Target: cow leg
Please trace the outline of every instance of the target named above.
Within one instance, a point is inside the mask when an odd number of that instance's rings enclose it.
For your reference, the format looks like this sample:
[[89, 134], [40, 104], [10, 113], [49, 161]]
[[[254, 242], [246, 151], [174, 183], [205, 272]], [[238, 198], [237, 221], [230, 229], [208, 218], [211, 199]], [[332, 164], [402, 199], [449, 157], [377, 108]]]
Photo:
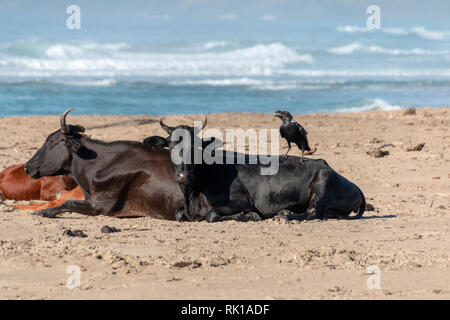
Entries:
[[50, 218], [54, 218], [59, 214], [65, 212], [75, 212], [80, 214], [92, 216], [104, 214], [106, 212], [103, 207], [95, 206], [90, 202], [85, 200], [70, 200], [65, 202], [60, 206], [39, 211], [33, 213], [31, 214]]
[[139, 211], [125, 210], [121, 210], [123, 211], [119, 211], [113, 214], [113, 217], [118, 218], [133, 218], [144, 217], [148, 216], [144, 213]]
[[20, 210], [28, 210], [37, 211], [42, 210], [61, 205], [63, 202], [59, 200], [52, 200], [54, 201], [49, 201], [45, 203], [32, 203], [28, 205], [17, 205], [11, 206]]
[[207, 213], [205, 217], [205, 220], [209, 222], [215, 222], [227, 220], [237, 220], [229, 216], [240, 214], [244, 214], [242, 212], [248, 207], [240, 203], [236, 203], [230, 202], [225, 205], [212, 209], [208, 212]]
[[246, 213], [240, 213], [229, 216], [223, 216], [222, 218], [223, 220], [221, 221], [227, 221], [232, 220], [241, 222], [256, 221], [260, 221], [263, 219], [255, 212], [250, 212]]
[[232, 221], [238, 221], [242, 222], [255, 221], [260, 221], [262, 220], [260, 216], [259, 215], [255, 213], [251, 214], [245, 213], [243, 212], [231, 215], [225, 216], [218, 214], [212, 210], [206, 215], [205, 219], [207, 222], [211, 222]]
[[184, 213], [185, 211], [184, 207], [179, 208], [176, 212], [175, 215], [175, 217], [176, 221], [180, 222], [185, 221], [190, 221], [185, 215]]
[[357, 216], [349, 217], [352, 211], [358, 212], [362, 203], [361, 197], [355, 191], [355, 195], [340, 199], [338, 198], [334, 198], [330, 205], [328, 209], [328, 213], [335, 213], [336, 217], [343, 219], [345, 218], [352, 219], [360, 217], [359, 213]]
[[311, 185], [311, 194], [309, 206], [307, 210], [308, 219], [316, 218], [325, 219], [327, 215], [342, 218], [347, 218], [352, 211], [359, 213], [354, 218], [360, 217], [364, 211], [365, 201], [363, 194], [355, 185], [333, 171], [325, 170], [318, 171], [318, 173], [316, 178]]
[[311, 195], [308, 208], [306, 211], [307, 216], [306, 219], [309, 220], [317, 218], [320, 219], [325, 219], [328, 208], [330, 202], [327, 193], [327, 185], [329, 178], [329, 174], [323, 171], [319, 171], [317, 178], [313, 182], [310, 188]]

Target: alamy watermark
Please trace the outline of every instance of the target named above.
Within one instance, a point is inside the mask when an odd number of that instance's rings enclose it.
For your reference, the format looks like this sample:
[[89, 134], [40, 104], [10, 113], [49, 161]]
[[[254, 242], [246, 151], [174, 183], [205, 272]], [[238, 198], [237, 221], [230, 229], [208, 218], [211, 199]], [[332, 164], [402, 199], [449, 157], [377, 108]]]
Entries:
[[66, 12], [66, 13], [70, 15], [67, 19], [66, 22], [66, 27], [70, 30], [82, 29], [81, 28], [81, 10], [79, 6], [75, 5], [71, 5], [67, 7]]
[[66, 285], [68, 289], [72, 290], [81, 288], [81, 270], [79, 266], [75, 265], [69, 265], [67, 268], [66, 273], [70, 275], [67, 280]]
[[366, 21], [366, 25], [369, 30], [380, 29], [381, 29], [381, 14], [380, 7], [376, 5], [371, 5], [366, 9], [366, 13], [369, 14], [369, 15]]
[[370, 274], [366, 282], [367, 288], [370, 290], [377, 289], [381, 289], [381, 271], [378, 265], [370, 265], [366, 270], [366, 274]]

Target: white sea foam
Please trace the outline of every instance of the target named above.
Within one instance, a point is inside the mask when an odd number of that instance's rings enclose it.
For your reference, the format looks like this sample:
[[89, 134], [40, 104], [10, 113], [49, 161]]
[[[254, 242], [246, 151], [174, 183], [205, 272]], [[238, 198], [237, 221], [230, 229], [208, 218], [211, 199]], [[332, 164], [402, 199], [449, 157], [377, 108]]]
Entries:
[[100, 79], [96, 80], [75, 80], [69, 81], [71, 80], [62, 81], [58, 82], [66, 85], [75, 86], [86, 86], [101, 87], [112, 86], [117, 84], [117, 81], [114, 79]]
[[171, 85], [175, 85], [198, 86], [241, 86], [262, 85], [266, 82], [263, 80], [255, 79], [244, 77], [240, 78], [236, 78], [214, 79], [188, 80], [180, 81], [174, 81], [170, 82]]
[[408, 33], [409, 32], [402, 28], [382, 28], [381, 31], [388, 34], [397, 35], [407, 35]]
[[445, 69], [371, 69], [353, 69], [349, 70], [347, 69], [342, 70], [334, 69], [302, 69], [282, 70], [278, 71], [280, 75], [286, 75], [300, 77], [395, 77], [446, 77], [450, 77], [450, 68]]
[[[299, 54], [294, 50], [280, 43], [259, 44], [249, 47], [218, 52], [176, 53], [160, 53], [138, 52], [130, 50], [121, 50], [130, 47], [126, 44], [102, 44], [88, 43], [77, 46], [70, 44], [53, 44], [46, 47], [44, 53], [41, 57], [32, 57], [24, 55], [10, 55], [0, 54], [0, 64], [6, 67], [0, 70], [0, 76], [17, 75], [38, 75], [73, 76], [85, 76], [104, 77], [117, 75], [130, 76], [203, 76], [227, 75], [240, 76], [270, 75], [292, 63], [314, 63], [313, 57], [308, 54]], [[209, 43], [208, 47], [221, 46], [225, 43]]]
[[327, 50], [331, 53], [343, 55], [346, 54], [351, 54], [355, 52], [360, 52], [377, 53], [395, 55], [450, 55], [450, 50], [427, 50], [418, 48], [410, 49], [392, 49], [374, 45], [367, 46], [357, 42], [346, 45], [333, 48]]
[[[245, 87], [251, 90], [272, 91], [286, 91], [290, 90], [301, 91], [332, 90], [357, 90], [361, 89], [368, 90], [390, 90], [394, 87], [399, 88], [407, 88], [432, 86], [435, 84], [443, 86], [448, 84], [448, 81], [413, 81], [409, 80], [403, 81], [378, 80], [366, 82], [366, 81], [361, 82], [356, 80], [338, 80], [325, 77], [313, 79], [309, 77], [305, 77], [305, 79], [287, 80], [276, 80], [260, 78], [256, 79], [254, 78], [242, 77], [240, 78], [204, 79], [192, 80], [170, 81], [167, 83], [172, 86], [201, 86], [224, 87], [234, 86]], [[155, 82], [149, 82], [151, 85]]]
[[[412, 77], [428, 78], [435, 77], [450, 78], [450, 68], [444, 69], [355, 69], [279, 69], [270, 73], [274, 76], [291, 76], [301, 78], [322, 78], [331, 77], [356, 78], [379, 77], [405, 78]], [[69, 72], [59, 70], [55, 71], [45, 70], [19, 71], [6, 71], [0, 70], [0, 76], [5, 77], [41, 77], [64, 76], [77, 76], [100, 77], [131, 76], [137, 75], [140, 76], [165, 76], [170, 75], [177, 76], [176, 72], [151, 73], [123, 71], [123, 72], [108, 70], [81, 70]], [[218, 76], [210, 72], [197, 72], [194, 76]], [[225, 75], [237, 76], [242, 75], [242, 72], [233, 74], [229, 72]], [[255, 76], [261, 76], [259, 73]], [[181, 75], [186, 75], [186, 72]]]
[[335, 54], [350, 54], [356, 51], [361, 49], [364, 46], [360, 43], [356, 42], [350, 44], [333, 48], [329, 49], [328, 51]]
[[432, 40], [443, 40], [450, 36], [450, 31], [435, 31], [427, 30], [426, 28], [422, 27], [415, 27], [411, 29], [412, 32], [422, 38]]
[[48, 41], [36, 38], [32, 38], [30, 39], [21, 39], [4, 43], [0, 43], [0, 56], [10, 57], [14, 58], [27, 57], [46, 59], [72, 59], [94, 57], [105, 56], [130, 47], [126, 42], [113, 43], [100, 43], [92, 41], [77, 41], [65, 43], [52, 43]]
[[[260, 77], [284, 76], [305, 77], [427, 77], [450, 77], [450, 68], [424, 69], [419, 65], [415, 68], [394, 69], [390, 68], [378, 69], [345, 68], [341, 69], [327, 68], [321, 69], [311, 54], [305, 53], [278, 42], [268, 43], [236, 48], [237, 44], [221, 41], [213, 41], [205, 42], [201, 51], [197, 52], [180, 51], [164, 53], [158, 52], [139, 51], [124, 42], [114, 43], [81, 42], [77, 43], [47, 43], [35, 40], [22, 41], [0, 44], [0, 76], [9, 77], [62, 77], [113, 78], [119, 76], [170, 77], [209, 77], [225, 79], [252, 79]], [[347, 55], [358, 52], [388, 55], [421, 55], [440, 56], [444, 59], [450, 57], [450, 50], [401, 49], [384, 47], [353, 42], [349, 44], [329, 49], [330, 54]], [[263, 84], [248, 84], [282, 91], [299, 85], [294, 83], [267, 82]], [[314, 69], [301, 65], [317, 65]]]
[[392, 105], [383, 99], [375, 98], [375, 99], [368, 101], [362, 105], [360, 106], [341, 108], [336, 111], [341, 112], [362, 112], [367, 111], [382, 110], [389, 111], [394, 110], [398, 110], [402, 109], [402, 107], [398, 105]]
[[408, 31], [402, 28], [386, 28], [374, 29], [370, 29], [366, 27], [350, 26], [339, 26], [341, 27], [337, 27], [337, 31], [341, 32], [350, 33], [357, 33], [364, 32], [362, 33], [369, 32], [381, 32], [389, 34], [398, 35], [404, 35], [408, 34]]
[[171, 85], [190, 86], [245, 86], [252, 90], [276, 91], [295, 90], [321, 90], [330, 88], [331, 81], [327, 81], [327, 83], [316, 82], [310, 81], [306, 82], [293, 80], [289, 80], [279, 81], [263, 79], [256, 79], [245, 77], [239, 78], [211, 79], [192, 80], [176, 81], [169, 82]]
[[217, 18], [220, 20], [235, 20], [239, 17], [236, 14], [232, 13], [229, 13], [221, 15]]
[[269, 14], [265, 14], [261, 16], [261, 20], [266, 21], [276, 21], [277, 19], [278, 18], [274, 16]]
[[341, 32], [352, 33], [363, 32], [367, 32], [371, 31], [370, 29], [356, 26], [339, 26], [338, 28], [337, 26], [337, 31]]
[[203, 49], [208, 50], [212, 49], [217, 48], [225, 47], [229, 45], [229, 43], [225, 41], [209, 41], [202, 45]]
[[370, 29], [364, 27], [352, 26], [341, 26], [337, 28], [337, 31], [342, 32], [349, 33], [372, 32], [380, 32], [395, 35], [406, 35], [413, 34], [424, 39], [431, 40], [444, 40], [450, 38], [450, 31], [429, 30], [422, 26], [414, 27], [408, 30], [401, 28], [390, 28]]
[[53, 45], [47, 48], [46, 52], [45, 50], [45, 55], [50, 59], [72, 59], [81, 58], [84, 56], [84, 52], [82, 48], [68, 45], [57, 44], [59, 45]]

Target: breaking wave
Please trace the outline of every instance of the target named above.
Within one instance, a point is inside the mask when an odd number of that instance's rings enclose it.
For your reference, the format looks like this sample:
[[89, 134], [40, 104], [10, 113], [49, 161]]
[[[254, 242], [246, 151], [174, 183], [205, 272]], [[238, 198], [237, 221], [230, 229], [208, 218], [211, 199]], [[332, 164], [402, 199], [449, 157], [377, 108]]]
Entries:
[[230, 45], [230, 43], [226, 41], [209, 41], [205, 43], [204, 43], [202, 47], [206, 50], [210, 50], [213, 49], [226, 47]]
[[309, 64], [314, 63], [314, 58], [308, 54], [299, 54], [293, 49], [280, 43], [258, 44], [242, 48], [217, 52], [213, 52], [208, 50], [228, 45], [224, 42], [208, 42], [204, 44], [204, 51], [199, 52], [161, 53], [142, 51], [133, 51], [130, 45], [126, 43], [104, 43], [88, 42], [64, 44], [60, 43], [48, 43], [34, 39], [26, 41], [23, 40], [4, 44], [0, 44], [0, 76], [87, 76], [100, 77], [123, 76], [196, 76], [237, 75], [270, 75], [290, 64], [304, 63]]
[[402, 107], [398, 105], [393, 105], [382, 99], [376, 98], [364, 102], [363, 104], [358, 106], [341, 108], [336, 111], [339, 112], [344, 112], [342, 113], [351, 112], [362, 112], [366, 111], [385, 110], [385, 111], [400, 110], [402, 109]]
[[429, 50], [417, 48], [411, 49], [392, 49], [374, 45], [367, 46], [362, 44], [358, 42], [355, 42], [350, 44], [329, 49], [328, 52], [335, 54], [351, 54], [357, 52], [378, 53], [382, 54], [399, 55], [450, 55], [450, 50]]
[[350, 33], [373, 32], [380, 32], [393, 35], [415, 35], [421, 38], [429, 40], [444, 40], [450, 38], [450, 31], [444, 30], [439, 31], [437, 30], [429, 30], [422, 26], [414, 27], [408, 30], [403, 28], [391, 28], [369, 29], [364, 27], [352, 26], [342, 26], [337, 28], [337, 31], [341, 32]]

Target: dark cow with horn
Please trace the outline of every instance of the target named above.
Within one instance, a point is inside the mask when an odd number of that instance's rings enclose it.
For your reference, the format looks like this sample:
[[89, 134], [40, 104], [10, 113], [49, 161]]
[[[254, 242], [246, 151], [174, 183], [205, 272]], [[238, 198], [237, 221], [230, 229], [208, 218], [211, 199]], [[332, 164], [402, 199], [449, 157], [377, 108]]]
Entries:
[[[349, 217], [351, 212], [357, 212], [356, 218], [362, 216], [365, 209], [365, 199], [363, 194], [357, 186], [333, 170], [324, 160], [304, 159], [304, 164], [300, 166], [298, 157], [290, 156], [285, 159], [280, 156], [278, 173], [271, 175], [260, 175], [262, 163], [249, 164], [247, 154], [245, 164], [237, 164], [237, 161], [226, 161], [225, 157], [237, 157], [243, 155], [233, 152], [224, 152], [224, 162], [220, 163], [207, 164], [202, 161], [194, 163], [195, 146], [202, 148], [202, 144], [194, 141], [199, 138], [193, 128], [185, 125], [174, 127], [167, 126], [161, 119], [160, 123], [162, 128], [170, 135], [168, 143], [171, 154], [176, 150], [183, 157], [184, 152], [188, 152], [189, 156], [178, 164], [173, 162], [174, 156], [171, 157], [175, 172], [175, 180], [180, 186], [184, 195], [184, 210], [177, 211], [177, 220], [186, 220], [196, 221], [205, 220], [211, 222], [227, 220], [257, 220], [272, 217], [280, 211], [286, 209], [296, 213], [305, 213], [308, 219], [318, 218], [323, 219], [330, 216], [339, 217]], [[190, 151], [177, 147], [184, 143], [182, 139], [190, 139]], [[206, 118], [202, 125], [206, 126]]]
[[170, 156], [168, 150], [150, 150], [140, 142], [124, 141], [105, 142], [88, 138], [80, 134], [85, 129], [79, 125], [66, 125], [66, 115], [74, 109], [68, 109], [60, 118], [60, 129], [49, 135], [43, 145], [25, 165], [25, 171], [33, 178], [37, 179], [43, 176], [70, 175], [79, 185], [83, 192], [85, 200], [76, 200], [66, 201], [60, 206], [36, 212], [35, 214], [46, 217], [54, 217], [60, 213], [69, 211], [91, 216], [98, 215], [107, 215], [117, 217], [133, 217], [146, 216], [174, 220], [176, 210], [183, 206], [183, 195], [173, 179], [174, 172], [170, 162]]

